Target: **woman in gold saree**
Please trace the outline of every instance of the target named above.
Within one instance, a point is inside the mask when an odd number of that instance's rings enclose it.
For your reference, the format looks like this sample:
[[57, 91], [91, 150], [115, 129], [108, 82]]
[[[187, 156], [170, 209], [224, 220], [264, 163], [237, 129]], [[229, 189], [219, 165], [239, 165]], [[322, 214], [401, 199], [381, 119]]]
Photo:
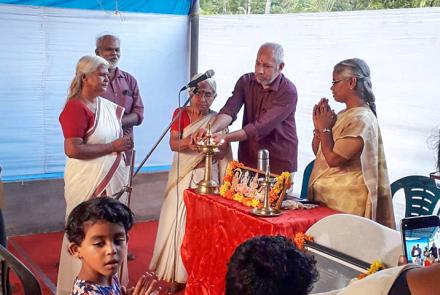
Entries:
[[309, 180], [308, 197], [328, 207], [345, 213], [349, 213], [369, 218], [389, 227], [395, 228], [394, 214], [381, 134], [376, 115], [375, 97], [372, 90], [369, 66], [361, 59], [354, 58], [339, 62], [334, 68], [331, 88], [335, 101], [345, 104], [346, 108], [336, 115], [329, 105], [327, 99], [323, 98], [314, 106], [313, 113], [314, 133], [312, 148], [316, 156], [314, 167]]
[[[183, 191], [188, 188], [195, 188], [197, 183], [204, 178], [204, 154], [197, 152], [195, 143], [192, 134], [200, 128], [206, 128], [215, 118], [216, 113], [209, 109], [216, 96], [216, 82], [211, 78], [199, 83], [190, 93], [191, 101], [188, 107], [176, 109], [172, 117], [181, 116], [172, 124], [170, 138], [170, 147], [174, 154], [173, 164], [168, 177], [168, 182], [160, 215], [159, 223], [152, 260], [150, 264], [150, 269], [155, 271], [158, 278], [173, 283], [173, 290], [182, 288], [187, 281], [187, 274], [180, 255], [180, 249], [184, 234], [186, 218], [186, 209], [183, 199]], [[231, 150], [229, 145], [221, 145], [222, 150], [213, 165], [212, 177], [218, 182], [222, 180], [227, 164], [232, 158]], [[200, 74], [192, 78], [198, 78]]]

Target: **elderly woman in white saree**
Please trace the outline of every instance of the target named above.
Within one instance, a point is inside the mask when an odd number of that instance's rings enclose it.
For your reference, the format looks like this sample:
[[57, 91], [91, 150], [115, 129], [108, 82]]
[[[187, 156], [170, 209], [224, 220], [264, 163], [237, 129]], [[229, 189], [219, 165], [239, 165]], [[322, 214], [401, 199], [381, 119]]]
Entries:
[[[125, 165], [123, 152], [132, 148], [133, 144], [130, 137], [123, 137], [121, 118], [125, 109], [99, 96], [108, 87], [108, 62], [99, 56], [84, 56], [78, 62], [75, 76], [71, 84], [67, 101], [59, 119], [63, 130], [64, 138], [64, 147], [67, 158], [64, 177], [65, 183], [66, 217], [80, 203], [94, 197], [111, 196], [121, 190], [128, 180], [128, 169]], [[61, 252], [57, 285], [57, 294], [65, 295], [71, 294], [74, 280], [78, 274], [81, 267], [82, 262], [68, 253], [68, 241], [64, 236]], [[128, 283], [128, 273], [125, 266], [122, 277], [122, 284]], [[126, 202], [126, 196], [122, 195], [121, 201]]]
[[329, 105], [327, 99], [323, 98], [313, 109], [314, 134], [312, 148], [316, 156], [314, 167], [309, 180], [308, 197], [332, 209], [369, 218], [391, 228], [395, 228], [394, 214], [381, 134], [376, 116], [375, 99], [372, 89], [369, 66], [362, 60], [356, 58], [343, 61], [335, 65], [331, 90], [336, 101], [346, 104], [346, 108], [336, 115]]
[[[197, 183], [204, 178], [204, 154], [197, 153], [195, 143], [192, 134], [200, 128], [205, 127], [214, 119], [216, 113], [209, 109], [216, 95], [216, 82], [211, 78], [199, 83], [190, 93], [191, 97], [190, 106], [175, 110], [173, 117], [181, 116], [172, 124], [170, 138], [170, 147], [175, 152], [172, 167], [169, 173], [168, 182], [160, 215], [158, 231], [152, 260], [150, 264], [150, 269], [155, 271], [158, 278], [173, 283], [173, 291], [183, 288], [188, 277], [180, 255], [180, 249], [185, 230], [186, 210], [183, 199], [183, 191], [188, 188], [195, 188]], [[217, 156], [213, 168], [213, 176], [215, 180], [221, 182], [228, 163], [232, 158], [230, 145], [222, 146], [222, 150]], [[197, 74], [194, 79], [201, 75]]]

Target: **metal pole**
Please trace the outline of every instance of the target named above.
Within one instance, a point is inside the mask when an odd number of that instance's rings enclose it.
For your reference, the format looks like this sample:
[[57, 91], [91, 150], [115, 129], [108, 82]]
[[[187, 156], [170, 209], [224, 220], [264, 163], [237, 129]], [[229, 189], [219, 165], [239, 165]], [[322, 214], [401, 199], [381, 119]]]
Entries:
[[199, 23], [200, 5], [199, 0], [193, 0], [191, 8], [190, 17], [190, 77], [192, 77], [198, 73], [198, 60], [199, 38]]

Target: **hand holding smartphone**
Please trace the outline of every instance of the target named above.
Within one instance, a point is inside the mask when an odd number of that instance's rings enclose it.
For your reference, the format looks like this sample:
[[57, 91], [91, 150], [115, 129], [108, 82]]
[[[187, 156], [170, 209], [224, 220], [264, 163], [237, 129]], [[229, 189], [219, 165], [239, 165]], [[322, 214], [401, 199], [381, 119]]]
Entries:
[[433, 216], [421, 216], [404, 218], [401, 222], [401, 232], [402, 236], [403, 252], [409, 263], [412, 263], [420, 265], [428, 266], [435, 262], [439, 262], [440, 230], [440, 217], [431, 215]]

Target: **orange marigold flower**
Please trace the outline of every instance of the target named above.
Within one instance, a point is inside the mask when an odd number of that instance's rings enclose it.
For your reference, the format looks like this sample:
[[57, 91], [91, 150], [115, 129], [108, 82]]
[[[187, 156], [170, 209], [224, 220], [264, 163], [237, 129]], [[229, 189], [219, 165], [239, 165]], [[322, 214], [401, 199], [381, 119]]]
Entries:
[[244, 205], [250, 207], [252, 202], [252, 198], [245, 198], [247, 197], [243, 198], [242, 203]]
[[366, 273], [360, 273], [357, 277], [358, 280], [365, 278], [367, 275]]
[[231, 164], [229, 164], [232, 170], [238, 168], [244, 167], [244, 164], [241, 163], [237, 161], [234, 160], [229, 163]]
[[313, 241], [313, 239], [311, 236], [304, 234], [306, 233], [298, 232], [300, 233], [296, 233], [293, 239], [293, 241], [298, 249], [303, 250], [304, 250], [305, 246], [305, 242], [308, 241]]
[[225, 175], [224, 178], [224, 182], [232, 182], [233, 176], [231, 175]]
[[225, 193], [225, 198], [228, 199], [232, 199], [234, 194], [236, 193], [232, 190], [230, 190]]

